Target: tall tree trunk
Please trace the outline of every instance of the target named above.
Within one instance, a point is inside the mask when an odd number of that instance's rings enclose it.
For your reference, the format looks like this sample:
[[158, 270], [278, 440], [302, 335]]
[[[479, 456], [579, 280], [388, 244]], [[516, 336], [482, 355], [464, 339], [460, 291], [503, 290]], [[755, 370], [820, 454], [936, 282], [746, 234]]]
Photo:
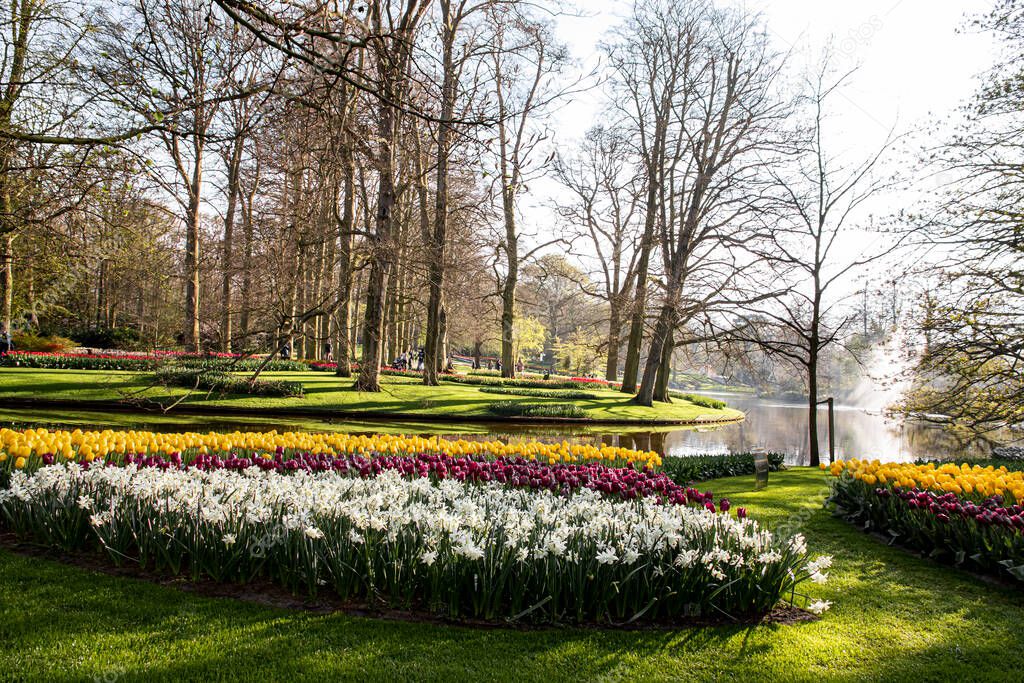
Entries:
[[200, 247], [199, 242], [199, 199], [197, 195], [190, 201], [187, 214], [185, 267], [186, 280], [185, 331], [184, 329], [186, 347], [193, 352], [198, 353], [201, 349], [200, 323], [199, 312], [199, 295], [200, 281], [199, 258]]
[[669, 390], [669, 383], [671, 376], [671, 371], [672, 357], [674, 349], [674, 335], [671, 329], [664, 345], [661, 358], [661, 364], [658, 371], [653, 399], [660, 402], [670, 403]]
[[809, 350], [808, 363], [808, 401], [809, 441], [809, 465], [816, 468], [820, 462], [820, 456], [817, 415], [818, 411], [818, 390], [817, 386], [818, 364], [818, 356], [815, 346], [811, 346]]
[[233, 237], [236, 207], [238, 201], [240, 169], [244, 138], [240, 136], [234, 141], [227, 165], [227, 203], [224, 221], [224, 232], [222, 256], [222, 276], [221, 350], [226, 353], [231, 353], [232, 323], [232, 299], [233, 255]]
[[670, 342], [671, 334], [676, 324], [677, 314], [674, 298], [668, 297], [661, 309], [653, 332], [640, 386], [634, 400], [636, 404], [652, 407], [659, 369], [662, 364], [665, 346]]
[[621, 326], [621, 305], [620, 301], [616, 296], [610, 302], [609, 328], [607, 339], [608, 350], [606, 358], [605, 379], [610, 382], [617, 381], [618, 355], [620, 342]]
[[353, 153], [347, 146], [343, 152], [343, 206], [339, 228], [338, 271], [339, 280], [337, 313], [338, 325], [338, 337], [336, 361], [337, 365], [336, 374], [341, 377], [351, 377], [352, 344], [350, 344], [352, 305], [353, 266], [352, 257], [354, 242], [355, 204], [355, 167]]
[[198, 354], [201, 350], [200, 311], [200, 221], [204, 145], [202, 137], [197, 131], [193, 136], [193, 151], [194, 157], [191, 177], [188, 190], [189, 201], [186, 213], [186, 236], [185, 277], [186, 281], [185, 340], [189, 349]]
[[14, 245], [14, 232], [5, 232], [0, 240], [0, 297], [2, 297], [2, 305], [3, 329], [11, 333], [13, 293], [14, 282], [13, 271]]
[[507, 272], [503, 284], [501, 292], [502, 303], [501, 326], [502, 335], [501, 342], [501, 377], [511, 378], [515, 377], [514, 354], [514, 333], [516, 292], [518, 279], [519, 261], [518, 243], [513, 203], [511, 191], [503, 191], [503, 207], [506, 235]]
[[441, 93], [441, 113], [438, 131], [435, 208], [434, 222], [428, 245], [428, 294], [424, 370], [423, 382], [427, 385], [438, 385], [436, 372], [442, 352], [442, 325], [441, 321], [444, 287], [449, 199], [448, 182], [450, 146], [450, 122], [453, 115], [456, 92], [456, 77], [453, 58], [455, 35], [458, 23], [453, 19], [449, 0], [442, 0], [443, 79]]
[[374, 230], [368, 240], [370, 269], [365, 304], [363, 332], [363, 346], [358, 377], [355, 386], [359, 391], [380, 392], [379, 373], [382, 360], [385, 317], [385, 296], [393, 259], [393, 224], [396, 199], [394, 183], [394, 153], [390, 142], [394, 134], [391, 108], [383, 104], [387, 113], [382, 115], [380, 131], [385, 140], [381, 143], [385, 148], [380, 161], [378, 189], [378, 206]]
[[624, 394], [636, 392], [647, 304], [647, 284], [650, 255], [656, 216], [651, 206], [656, 206], [657, 197], [654, 187], [655, 183], [649, 179], [647, 210], [644, 231], [640, 246], [631, 318], [621, 390]]
[[242, 342], [245, 347], [250, 346], [250, 320], [252, 304], [252, 273], [253, 251], [253, 218], [252, 214], [256, 183], [255, 180], [252, 192], [241, 203], [243, 226], [243, 249], [241, 295], [241, 307], [239, 321]]
[[[654, 232], [658, 215], [660, 211], [659, 198], [662, 187], [662, 165], [665, 152], [665, 141], [667, 134], [667, 116], [660, 113], [656, 119], [653, 143], [646, 160], [647, 174], [647, 189], [644, 230], [639, 249], [632, 313], [621, 389], [622, 393], [634, 393], [637, 389], [637, 377], [639, 369], [647, 304], [647, 283], [649, 268], [650, 255], [654, 242]], [[667, 108], [663, 102], [663, 111]]]

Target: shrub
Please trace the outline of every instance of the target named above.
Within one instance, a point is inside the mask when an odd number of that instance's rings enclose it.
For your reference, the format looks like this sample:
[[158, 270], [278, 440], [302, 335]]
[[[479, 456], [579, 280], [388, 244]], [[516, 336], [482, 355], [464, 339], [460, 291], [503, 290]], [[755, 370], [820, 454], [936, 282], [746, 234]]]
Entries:
[[253, 381], [214, 369], [201, 369], [171, 366], [159, 369], [154, 377], [157, 382], [166, 386], [174, 386], [218, 393], [274, 397], [302, 397], [304, 393], [303, 385], [297, 382], [257, 380]]
[[726, 402], [721, 400], [694, 394], [671, 391], [669, 394], [670, 397], [685, 400], [697, 406], [718, 410], [726, 408], [727, 406]]
[[544, 389], [537, 389], [522, 387], [483, 387], [479, 390], [483, 393], [513, 395], [547, 398], [578, 399], [594, 399], [599, 397], [595, 394], [588, 392], [572, 390]]
[[53, 353], [67, 351], [73, 349], [76, 345], [75, 341], [59, 336], [40, 336], [30, 333], [15, 332], [12, 336], [15, 350], [21, 351]]
[[584, 418], [588, 415], [583, 409], [573, 404], [534, 404], [511, 401], [502, 401], [489, 404], [486, 409], [490, 414], [509, 417], [562, 418]]
[[[673, 480], [680, 484], [702, 481], [724, 477], [753, 474], [755, 470], [754, 462], [755, 458], [753, 453], [734, 453], [721, 455], [706, 455], [671, 457], [663, 457], [662, 468]], [[784, 453], [768, 452], [767, 456], [769, 465], [769, 471], [779, 471], [784, 469]]]
[[118, 349], [129, 350], [138, 348], [141, 341], [141, 336], [137, 330], [124, 327], [102, 328], [86, 329], [74, 332], [73, 337], [78, 340], [82, 346], [103, 349]]

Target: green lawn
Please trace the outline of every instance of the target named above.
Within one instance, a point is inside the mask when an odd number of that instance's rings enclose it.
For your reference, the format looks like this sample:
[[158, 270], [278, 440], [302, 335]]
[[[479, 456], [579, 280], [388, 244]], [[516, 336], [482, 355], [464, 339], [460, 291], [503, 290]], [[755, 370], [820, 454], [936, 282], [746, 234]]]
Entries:
[[[454, 419], [462, 417], [479, 418], [488, 416], [486, 408], [491, 403], [508, 400], [534, 404], [573, 403], [584, 409], [589, 419], [613, 421], [698, 421], [702, 419], [739, 419], [743, 413], [728, 408], [720, 410], [701, 407], [679, 399], [650, 408], [630, 404], [628, 397], [616, 391], [593, 389], [600, 398], [571, 400], [482, 393], [477, 386], [446, 383], [439, 387], [426, 387], [413, 378], [383, 377], [382, 393], [364, 393], [350, 390], [351, 380], [343, 380], [329, 373], [265, 373], [260, 377], [302, 382], [307, 395], [303, 398], [272, 398], [241, 396], [207, 398], [207, 394], [193, 392], [184, 402], [190, 409], [199, 406], [215, 408], [229, 407], [254, 410], [303, 412], [310, 415], [332, 413], [355, 415], [362, 413], [384, 413], [406, 416], [442, 416]], [[0, 372], [0, 398], [33, 399], [55, 399], [81, 402], [84, 409], [90, 401], [144, 400], [168, 403], [188, 393], [185, 389], [148, 386], [147, 374], [116, 372], [3, 368]]]
[[812, 549], [836, 557], [828, 585], [812, 587], [814, 596], [835, 602], [820, 621], [788, 626], [729, 626], [642, 632], [563, 629], [528, 631], [453, 627], [284, 610], [224, 599], [203, 598], [175, 589], [0, 552], [0, 677], [40, 680], [293, 680], [297, 678], [379, 680], [766, 680], [1017, 680], [1018, 656], [1024, 648], [1024, 592], [1002, 587], [891, 548], [832, 517], [820, 508], [826, 482], [819, 471], [799, 469], [773, 475], [768, 490], [752, 493], [752, 477], [716, 480], [701, 487], [729, 497], [762, 520], [802, 527]]

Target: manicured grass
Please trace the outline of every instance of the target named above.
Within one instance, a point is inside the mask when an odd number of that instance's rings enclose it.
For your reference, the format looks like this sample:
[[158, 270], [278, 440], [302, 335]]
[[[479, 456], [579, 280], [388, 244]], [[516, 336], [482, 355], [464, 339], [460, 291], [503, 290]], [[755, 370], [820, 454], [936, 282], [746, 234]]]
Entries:
[[814, 597], [835, 602], [820, 621], [787, 626], [727, 626], [659, 631], [603, 631], [583, 629], [524, 631], [444, 626], [282, 610], [224, 599], [205, 598], [170, 588], [0, 552], [0, 670], [10, 676], [42, 680], [294, 680], [300, 678], [378, 680], [799, 680], [1011, 680], [1017, 677], [1017, 654], [1024, 649], [1024, 595], [889, 547], [830, 516], [820, 505], [826, 490], [824, 477], [816, 470], [800, 469], [772, 474], [769, 489], [754, 493], [752, 476], [710, 481], [702, 487], [749, 508], [753, 517], [802, 529], [813, 551], [835, 555], [828, 585], [813, 587]]
[[[260, 376], [268, 380], [300, 381], [305, 387], [305, 398], [279, 398], [240, 396], [219, 397], [193, 391], [184, 402], [190, 407], [198, 405], [215, 408], [228, 406], [245, 409], [305, 411], [310, 414], [340, 412], [349, 414], [368, 413], [386, 413], [399, 415], [492, 418], [487, 411], [489, 405], [499, 400], [509, 400], [534, 405], [574, 403], [592, 420], [653, 421], [698, 421], [704, 419], [739, 419], [743, 413], [729, 409], [716, 410], [695, 405], [684, 400], [675, 399], [672, 404], [659, 404], [651, 408], [633, 405], [627, 396], [611, 390], [597, 390], [593, 399], [544, 398], [523, 396], [498, 396], [482, 392], [478, 386], [446, 383], [439, 387], [425, 387], [416, 378], [383, 377], [382, 393], [362, 393], [351, 390], [352, 381], [340, 379], [329, 373], [265, 373]], [[88, 401], [145, 400], [168, 403], [189, 393], [184, 389], [173, 387], [151, 387], [145, 373], [0, 368], [0, 398], [37, 399], [56, 399], [83, 402], [83, 409]]]

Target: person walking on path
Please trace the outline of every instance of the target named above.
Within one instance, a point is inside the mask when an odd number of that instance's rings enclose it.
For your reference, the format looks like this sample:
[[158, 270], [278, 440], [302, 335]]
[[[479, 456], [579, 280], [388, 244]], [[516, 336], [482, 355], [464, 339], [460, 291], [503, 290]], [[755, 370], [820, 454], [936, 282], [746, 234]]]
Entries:
[[418, 363], [417, 370], [422, 371], [425, 357], [425, 351], [423, 347], [420, 347], [418, 351]]

